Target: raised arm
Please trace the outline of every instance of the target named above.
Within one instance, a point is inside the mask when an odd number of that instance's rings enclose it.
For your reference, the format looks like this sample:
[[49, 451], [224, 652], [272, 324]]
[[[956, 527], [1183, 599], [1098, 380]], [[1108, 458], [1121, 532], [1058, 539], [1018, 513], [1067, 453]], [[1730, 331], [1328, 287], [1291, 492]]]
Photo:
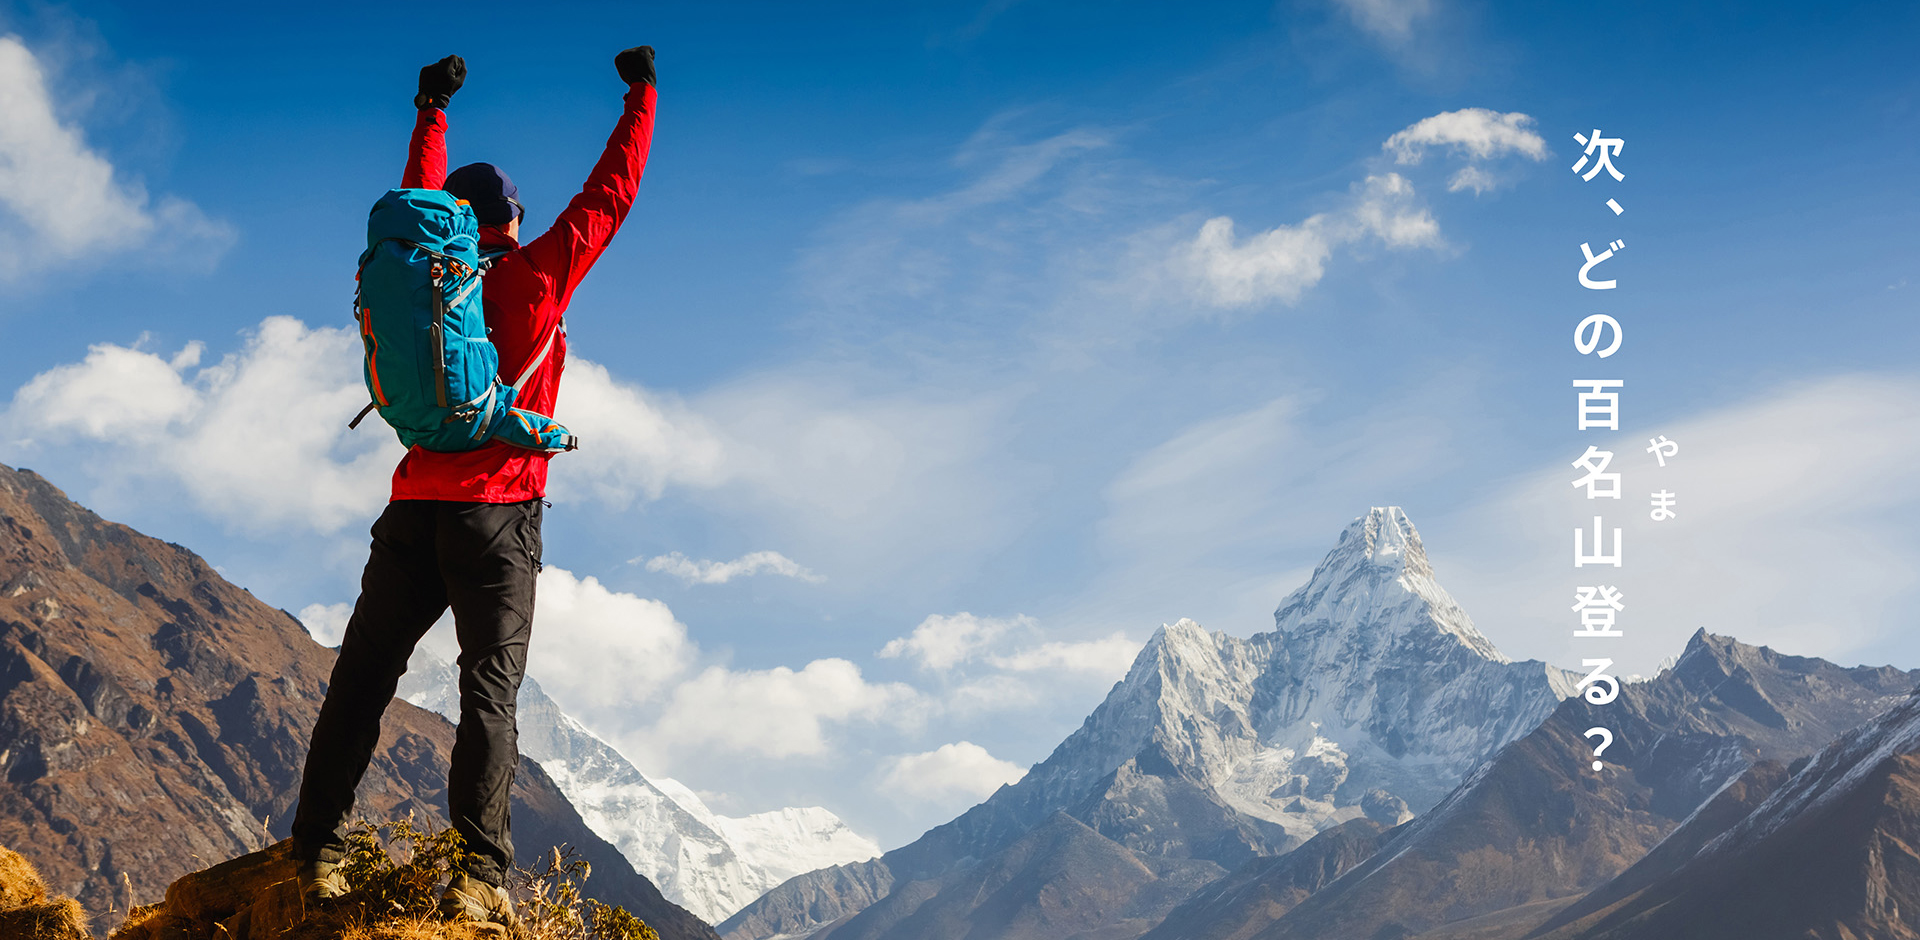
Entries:
[[464, 82], [466, 67], [462, 57], [451, 55], [420, 69], [419, 90], [414, 100], [418, 113], [409, 148], [408, 158], [403, 175], [402, 187], [436, 189], [443, 187], [447, 173], [447, 154], [445, 144], [446, 119], [444, 109]]
[[419, 110], [412, 136], [402, 183], [402, 188], [437, 189], [443, 187], [447, 173], [447, 156], [444, 137], [447, 124], [444, 112], [436, 107]]
[[623, 51], [614, 62], [629, 87], [624, 99], [625, 109], [599, 160], [579, 194], [574, 197], [549, 230], [524, 247], [524, 253], [533, 268], [548, 279], [558, 304], [565, 306], [571, 293], [608, 245], [635, 200], [649, 152], [657, 97], [652, 47], [644, 46]]

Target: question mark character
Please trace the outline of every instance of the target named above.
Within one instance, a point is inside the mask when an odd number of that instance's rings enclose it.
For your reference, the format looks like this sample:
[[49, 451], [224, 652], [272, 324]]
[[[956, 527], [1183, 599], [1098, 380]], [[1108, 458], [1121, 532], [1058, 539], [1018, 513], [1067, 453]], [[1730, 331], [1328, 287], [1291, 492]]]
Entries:
[[1606, 748], [1612, 744], [1614, 739], [1612, 732], [1604, 727], [1593, 727], [1583, 733], [1583, 737], [1591, 738], [1598, 734], [1602, 740], [1592, 749], [1595, 759], [1591, 764], [1594, 771], [1600, 771], [1603, 766], [1603, 761], [1599, 759]]

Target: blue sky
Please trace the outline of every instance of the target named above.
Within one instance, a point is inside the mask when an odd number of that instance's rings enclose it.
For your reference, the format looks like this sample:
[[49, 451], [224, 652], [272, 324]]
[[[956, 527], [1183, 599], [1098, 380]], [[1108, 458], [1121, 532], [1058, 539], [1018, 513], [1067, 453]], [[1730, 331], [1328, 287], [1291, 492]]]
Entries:
[[[1646, 672], [1700, 626], [1800, 653], [1917, 667], [1913, 463], [1920, 455], [1915, 287], [1919, 13], [1909, 5], [1474, 4], [1432, 0], [1122, 5], [1002, 1], [953, 4], [466, 5], [451, 23], [397, 23], [391, 5], [0, 5], [0, 338], [0, 462], [37, 469], [100, 513], [200, 551], [238, 583], [326, 629], [353, 591], [396, 448], [376, 425], [343, 431], [361, 399], [345, 317], [365, 207], [399, 180], [418, 66], [458, 51], [472, 71], [450, 110], [452, 159], [501, 164], [541, 229], [580, 184], [619, 112], [612, 53], [643, 41], [658, 46], [662, 93], [653, 154], [635, 211], [568, 314], [573, 355], [559, 409], [587, 446], [556, 461], [534, 672], [560, 701], [654, 773], [679, 778], [731, 813], [819, 802], [892, 846], [949, 817], [1072, 731], [1156, 625], [1185, 616], [1241, 636], [1259, 631], [1351, 519], [1377, 504], [1406, 507], [1456, 598], [1505, 652], [1572, 665], [1591, 652], [1564, 636], [1573, 584], [1567, 530], [1591, 517], [1564, 467], [1590, 443], [1620, 451], [1630, 558], [1618, 573], [1632, 631], [1609, 655]], [[1626, 379], [1621, 433], [1574, 431], [1571, 378]], [[1598, 311], [1627, 325], [1622, 352], [1600, 363], [1571, 349], [1572, 324]], [[1593, 128], [1626, 139], [1620, 182], [1568, 172]], [[1611, 293], [1578, 287], [1579, 244], [1618, 240]], [[1641, 490], [1677, 492], [1679, 517], [1650, 523]], [[1668, 469], [1639, 452], [1654, 433], [1684, 445]]]

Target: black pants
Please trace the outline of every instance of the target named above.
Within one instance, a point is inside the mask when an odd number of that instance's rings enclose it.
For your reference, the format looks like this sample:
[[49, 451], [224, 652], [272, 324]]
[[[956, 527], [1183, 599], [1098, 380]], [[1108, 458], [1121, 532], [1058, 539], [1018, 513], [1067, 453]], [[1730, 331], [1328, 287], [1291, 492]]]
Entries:
[[357, 789], [379, 739], [380, 721], [417, 642], [449, 607], [453, 610], [459, 647], [460, 715], [447, 786], [452, 823], [474, 856], [467, 874], [500, 885], [513, 863], [509, 793], [518, 761], [515, 704], [524, 672], [540, 561], [542, 504], [537, 500], [500, 504], [412, 500], [391, 502], [372, 528], [373, 539], [360, 594], [348, 626], [312, 738], [292, 830], [299, 858], [337, 861], [344, 852], [344, 833]]

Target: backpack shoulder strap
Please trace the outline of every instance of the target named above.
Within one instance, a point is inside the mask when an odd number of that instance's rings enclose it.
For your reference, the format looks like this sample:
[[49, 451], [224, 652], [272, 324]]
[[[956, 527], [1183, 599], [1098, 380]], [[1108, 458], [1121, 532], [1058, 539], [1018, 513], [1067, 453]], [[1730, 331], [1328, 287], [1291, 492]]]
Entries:
[[556, 320], [555, 324], [549, 331], [546, 338], [539, 351], [523, 370], [511, 386], [517, 394], [524, 386], [531, 376], [543, 363], [548, 356], [562, 329], [562, 321]]
[[507, 249], [480, 253], [479, 272], [484, 276], [491, 268], [497, 260], [510, 253]]
[[[517, 393], [521, 391], [534, 373], [538, 370], [550, 353], [558, 335], [564, 330], [563, 320], [557, 320], [555, 324], [549, 331], [539, 350], [510, 386]], [[480, 253], [479, 273], [484, 277], [498, 260], [512, 252], [509, 250], [501, 250]]]

